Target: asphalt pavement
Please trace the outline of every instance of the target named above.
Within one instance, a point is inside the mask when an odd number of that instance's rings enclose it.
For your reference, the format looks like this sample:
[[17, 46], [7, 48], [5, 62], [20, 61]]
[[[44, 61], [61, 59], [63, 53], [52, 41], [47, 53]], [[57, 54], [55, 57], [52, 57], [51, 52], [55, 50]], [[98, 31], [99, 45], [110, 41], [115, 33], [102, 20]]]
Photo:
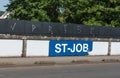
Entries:
[[91, 63], [120, 63], [120, 56], [66, 56], [62, 57], [28, 57], [24, 58], [18, 57], [1, 57], [0, 60], [0, 67], [9, 66], [23, 66], [38, 65], [58, 65], [63, 64], [61, 65], [69, 64], [67, 65], [72, 64], [76, 64]]
[[103, 63], [105, 64], [81, 64], [67, 65], [63, 65], [47, 66], [38, 66], [24, 67], [20, 67], [4, 68], [0, 68], [0, 78], [120, 78], [120, 64], [114, 63], [116, 64], [111, 63], [113, 64], [109, 63], [111, 64], [107, 64]]

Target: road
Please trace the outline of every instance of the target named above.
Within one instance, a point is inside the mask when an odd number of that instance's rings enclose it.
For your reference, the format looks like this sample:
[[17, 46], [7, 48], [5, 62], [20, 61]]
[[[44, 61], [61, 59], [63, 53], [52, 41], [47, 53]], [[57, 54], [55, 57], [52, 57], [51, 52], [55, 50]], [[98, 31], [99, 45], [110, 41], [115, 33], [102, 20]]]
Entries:
[[78, 65], [63, 65], [47, 66], [41, 66], [25, 67], [20, 67], [4, 68], [0, 68], [0, 78], [120, 78], [120, 64], [78, 64], [80, 65], [76, 64]]

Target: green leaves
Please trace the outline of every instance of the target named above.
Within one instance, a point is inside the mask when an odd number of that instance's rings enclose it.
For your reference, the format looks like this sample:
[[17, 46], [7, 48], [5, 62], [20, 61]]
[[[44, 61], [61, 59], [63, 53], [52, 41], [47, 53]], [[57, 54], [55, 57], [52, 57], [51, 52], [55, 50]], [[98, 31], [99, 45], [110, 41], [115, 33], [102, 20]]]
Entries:
[[75, 23], [88, 25], [101, 26], [112, 26], [116, 27], [120, 26], [120, 0], [86, 0], [10, 0], [10, 5], [9, 3], [8, 8], [7, 10], [11, 12], [11, 14], [9, 18], [11, 19], [15, 18], [16, 19], [24, 20], [39, 21], [49, 21], [53, 22], [70, 23]]
[[8, 5], [8, 10], [9, 12], [10, 10], [11, 14], [9, 18], [11, 19], [15, 18], [16, 19], [25, 20], [40, 21], [50, 21], [50, 20], [49, 16], [48, 16], [46, 11], [42, 9], [46, 6], [47, 6], [47, 2], [46, 1], [48, 0], [35, 0], [37, 1], [31, 0], [10, 0], [10, 5]]

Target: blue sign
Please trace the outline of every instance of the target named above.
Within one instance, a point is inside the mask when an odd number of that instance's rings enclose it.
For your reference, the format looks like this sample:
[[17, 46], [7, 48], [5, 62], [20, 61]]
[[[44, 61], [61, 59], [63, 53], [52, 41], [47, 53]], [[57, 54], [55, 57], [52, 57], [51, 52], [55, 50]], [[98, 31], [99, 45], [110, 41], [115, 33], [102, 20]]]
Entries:
[[49, 44], [49, 56], [76, 56], [89, 55], [89, 52], [92, 51], [93, 42], [89, 40], [88, 41], [82, 40], [51, 40]]

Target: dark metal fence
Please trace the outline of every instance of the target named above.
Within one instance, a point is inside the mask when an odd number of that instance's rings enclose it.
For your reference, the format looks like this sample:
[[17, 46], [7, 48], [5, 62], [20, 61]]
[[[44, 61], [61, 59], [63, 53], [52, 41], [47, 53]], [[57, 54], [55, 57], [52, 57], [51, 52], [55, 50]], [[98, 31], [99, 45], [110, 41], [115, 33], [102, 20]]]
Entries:
[[0, 20], [0, 34], [4, 34], [19, 35], [29, 35], [31, 36], [36, 35], [47, 36], [62, 37], [90, 37], [105, 38], [120, 38], [120, 29], [119, 27], [113, 28], [115, 27], [98, 26], [88, 26], [77, 24], [63, 24], [59, 23], [43, 22], [35, 22], [20, 20], [7, 20], [5, 19], [3, 20], [4, 19]]

